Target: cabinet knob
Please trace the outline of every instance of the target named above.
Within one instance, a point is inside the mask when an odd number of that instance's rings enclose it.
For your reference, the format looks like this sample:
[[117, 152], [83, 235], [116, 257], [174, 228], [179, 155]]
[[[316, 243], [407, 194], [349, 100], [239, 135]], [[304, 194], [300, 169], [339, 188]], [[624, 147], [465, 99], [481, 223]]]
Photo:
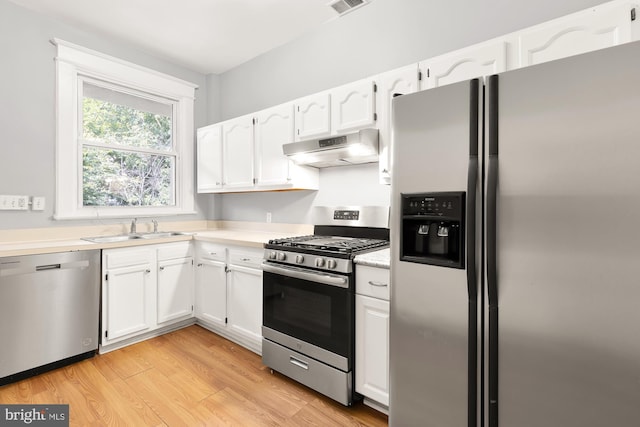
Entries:
[[145, 270], [145, 273], [149, 274], [151, 271], [152, 270], [149, 269]]
[[164, 266], [160, 266], [159, 269], [161, 271], [162, 271], [166, 268]]

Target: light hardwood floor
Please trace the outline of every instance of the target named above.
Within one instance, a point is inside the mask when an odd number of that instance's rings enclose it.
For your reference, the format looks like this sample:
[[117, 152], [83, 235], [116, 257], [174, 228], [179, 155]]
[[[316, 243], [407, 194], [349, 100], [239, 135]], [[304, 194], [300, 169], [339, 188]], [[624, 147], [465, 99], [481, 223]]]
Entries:
[[49, 404], [62, 403], [70, 405], [70, 424], [74, 426], [100, 425], [111, 426], [315, 426], [387, 426], [386, 416], [365, 406], [360, 402], [349, 409], [277, 373], [271, 374], [270, 369], [262, 365], [260, 356], [196, 325], [183, 329], [19, 382], [0, 387], [0, 404]]

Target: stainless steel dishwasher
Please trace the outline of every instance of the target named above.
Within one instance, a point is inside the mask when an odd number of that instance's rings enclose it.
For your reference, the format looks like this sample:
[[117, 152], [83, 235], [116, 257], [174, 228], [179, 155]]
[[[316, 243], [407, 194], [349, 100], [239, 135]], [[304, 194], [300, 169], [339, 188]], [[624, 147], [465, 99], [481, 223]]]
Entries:
[[79, 360], [93, 356], [98, 346], [100, 285], [100, 250], [82, 251], [0, 258], [0, 386], [15, 381]]

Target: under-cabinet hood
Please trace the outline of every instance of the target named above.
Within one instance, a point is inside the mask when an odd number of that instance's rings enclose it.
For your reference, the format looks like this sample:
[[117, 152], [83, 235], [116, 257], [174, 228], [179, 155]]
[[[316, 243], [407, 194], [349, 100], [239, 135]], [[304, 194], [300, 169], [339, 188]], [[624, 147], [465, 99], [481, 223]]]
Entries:
[[283, 152], [297, 164], [311, 166], [319, 168], [325, 167], [378, 162], [378, 129], [368, 128], [353, 133], [321, 139], [306, 140], [283, 145]]

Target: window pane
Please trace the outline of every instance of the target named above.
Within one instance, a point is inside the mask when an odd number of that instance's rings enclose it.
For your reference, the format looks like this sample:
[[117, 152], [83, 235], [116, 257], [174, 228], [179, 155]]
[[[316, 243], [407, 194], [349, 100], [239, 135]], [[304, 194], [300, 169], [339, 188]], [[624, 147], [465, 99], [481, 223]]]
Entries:
[[174, 156], [163, 156], [137, 153], [93, 147], [83, 147], [83, 206], [175, 206], [174, 192], [175, 160]]
[[169, 101], [165, 103], [103, 87], [86, 82], [83, 82], [82, 119], [82, 136], [85, 140], [106, 143], [168, 151], [173, 149], [172, 132], [172, 112], [173, 106]]

